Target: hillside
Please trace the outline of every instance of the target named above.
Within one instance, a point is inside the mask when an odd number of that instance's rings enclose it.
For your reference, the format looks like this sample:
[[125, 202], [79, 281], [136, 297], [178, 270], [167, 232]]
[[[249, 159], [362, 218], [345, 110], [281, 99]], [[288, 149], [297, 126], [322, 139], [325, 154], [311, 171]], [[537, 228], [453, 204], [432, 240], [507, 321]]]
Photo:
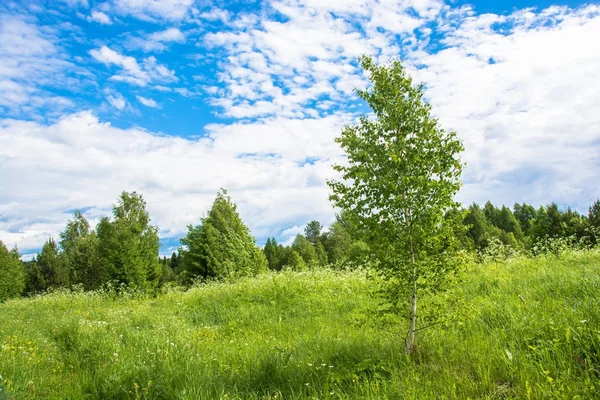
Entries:
[[31, 399], [61, 399], [98, 398], [106, 399], [291, 398], [347, 399], [448, 398], [599, 398], [600, 390], [600, 252], [592, 251], [529, 259], [516, 258], [500, 263], [470, 265], [463, 281], [449, 296], [447, 305], [457, 298], [464, 301], [459, 310], [447, 308], [457, 318], [448, 328], [432, 327], [419, 332], [417, 353], [411, 360], [405, 356], [402, 341], [406, 325], [373, 317], [376, 305], [369, 293], [371, 283], [362, 272], [340, 272], [328, 271], [270, 273], [231, 284], [211, 284], [184, 291], [173, 291], [155, 298], [117, 297], [99, 293], [58, 293], [0, 303], [0, 388], [0, 398]]

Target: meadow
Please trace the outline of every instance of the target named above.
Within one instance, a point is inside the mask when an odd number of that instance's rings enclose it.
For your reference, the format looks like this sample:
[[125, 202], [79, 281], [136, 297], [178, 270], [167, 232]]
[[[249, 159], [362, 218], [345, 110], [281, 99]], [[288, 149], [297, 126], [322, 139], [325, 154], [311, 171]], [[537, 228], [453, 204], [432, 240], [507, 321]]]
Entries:
[[[0, 303], [0, 399], [445, 399], [487, 399], [600, 398], [600, 251], [569, 251], [559, 256], [515, 257], [499, 262], [472, 263], [466, 267], [464, 277], [440, 304], [453, 319], [446, 326], [433, 326], [417, 333], [417, 351], [410, 357], [404, 354], [405, 321], [377, 317], [375, 300], [370, 294], [373, 284], [364, 271], [336, 271], [325, 269], [303, 272], [273, 272], [231, 283], [211, 283], [187, 289], [172, 289], [154, 298], [130, 292], [119, 296], [109, 292], [58, 292]], [[460, 307], [451, 306], [460, 298]]]

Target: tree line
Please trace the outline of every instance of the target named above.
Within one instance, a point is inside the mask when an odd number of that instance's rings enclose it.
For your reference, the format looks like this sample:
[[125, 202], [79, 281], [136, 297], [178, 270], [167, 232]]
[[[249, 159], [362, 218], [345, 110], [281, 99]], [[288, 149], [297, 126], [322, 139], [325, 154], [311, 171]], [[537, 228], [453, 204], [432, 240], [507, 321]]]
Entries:
[[[80, 211], [76, 211], [56, 240], [51, 236], [32, 260], [23, 262], [16, 247], [10, 250], [0, 241], [0, 300], [47, 291], [51, 289], [81, 287], [85, 290], [97, 290], [108, 284], [146, 290], [154, 290], [169, 283], [187, 285], [197, 280], [219, 280], [255, 275], [270, 270], [275, 271], [290, 270], [299, 271], [328, 266], [335, 268], [353, 268], [363, 265], [372, 253], [368, 233], [362, 232], [348, 212], [339, 213], [332, 224], [326, 228], [317, 220], [307, 223], [303, 234], [298, 234], [290, 245], [279, 244], [274, 237], [268, 238], [262, 250], [258, 247], [247, 226], [243, 223], [231, 199], [223, 189], [217, 196], [211, 208], [198, 225], [190, 225], [186, 236], [181, 239], [181, 247], [169, 257], [160, 257], [158, 228], [152, 225], [143, 196], [135, 192], [123, 192], [113, 210], [111, 217], [102, 217], [94, 230]], [[554, 203], [536, 208], [529, 204], [517, 203], [511, 208], [505, 206], [497, 207], [488, 201], [483, 207], [474, 203], [465, 209], [454, 208], [446, 212], [445, 218], [459, 217], [464, 229], [455, 229], [455, 237], [461, 250], [477, 253], [496, 243], [518, 250], [532, 251], [537, 244], [548, 238], [561, 238], [592, 246], [600, 242], [600, 199], [590, 206], [587, 216], [569, 208], [564, 210]]]

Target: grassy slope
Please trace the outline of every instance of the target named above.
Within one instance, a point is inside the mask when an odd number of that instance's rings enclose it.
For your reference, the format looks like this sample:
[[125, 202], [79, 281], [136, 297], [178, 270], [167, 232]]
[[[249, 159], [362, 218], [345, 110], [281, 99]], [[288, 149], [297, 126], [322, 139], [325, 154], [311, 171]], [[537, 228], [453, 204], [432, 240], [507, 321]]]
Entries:
[[361, 273], [336, 273], [325, 271], [297, 274], [273, 274], [232, 284], [214, 284], [181, 293], [170, 293], [155, 299], [113, 299], [97, 294], [57, 294], [0, 304], [0, 373], [2, 377], [0, 397], [68, 399], [91, 398], [164, 398], [168, 399], [229, 398], [420, 398], [600, 398], [600, 253], [569, 253], [560, 258], [516, 259], [504, 263], [474, 266], [455, 294], [466, 301], [463, 320], [448, 329], [431, 328], [420, 333], [418, 354], [412, 361], [403, 356], [401, 340], [369, 318], [375, 305], [368, 294], [369, 283]]

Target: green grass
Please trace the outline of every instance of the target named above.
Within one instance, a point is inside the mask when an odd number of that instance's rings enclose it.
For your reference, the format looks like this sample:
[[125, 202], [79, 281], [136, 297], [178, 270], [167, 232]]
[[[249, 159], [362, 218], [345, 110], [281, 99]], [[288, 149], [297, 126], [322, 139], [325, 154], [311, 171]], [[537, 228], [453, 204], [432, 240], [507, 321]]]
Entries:
[[511, 259], [506, 262], [469, 266], [466, 279], [451, 295], [464, 301], [459, 320], [447, 328], [432, 327], [418, 333], [418, 351], [412, 359], [403, 354], [404, 323], [383, 323], [372, 317], [376, 304], [369, 294], [371, 282], [360, 272], [323, 271], [271, 274], [230, 284], [212, 284], [182, 292], [171, 292], [155, 298], [116, 298], [101, 294], [56, 293], [29, 299], [16, 300], [0, 305], [0, 399], [203, 399], [283, 399], [306, 398], [331, 399], [409, 399], [600, 398], [600, 252], [570, 252], [558, 258]]

